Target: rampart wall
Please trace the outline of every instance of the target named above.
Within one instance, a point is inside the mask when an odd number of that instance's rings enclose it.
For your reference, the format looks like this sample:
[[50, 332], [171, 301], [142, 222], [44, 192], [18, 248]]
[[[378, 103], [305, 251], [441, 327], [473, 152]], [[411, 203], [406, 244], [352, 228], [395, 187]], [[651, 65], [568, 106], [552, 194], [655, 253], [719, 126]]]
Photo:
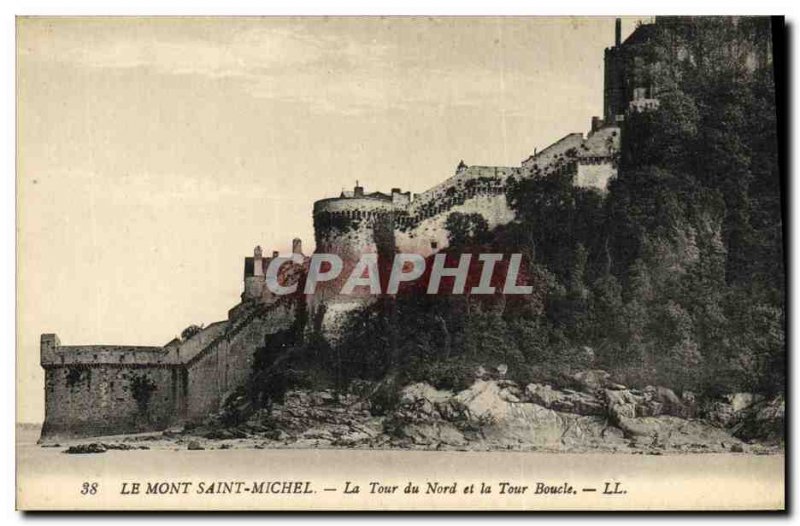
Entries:
[[41, 339], [42, 364], [45, 369], [45, 407], [46, 417], [42, 431], [43, 436], [60, 437], [125, 433], [163, 429], [182, 417], [186, 409], [186, 377], [180, 364], [170, 360], [170, 353], [156, 347], [103, 346], [61, 346], [56, 334], [44, 334]]
[[178, 346], [172, 342], [164, 347], [106, 346], [62, 346], [54, 333], [41, 336], [41, 363], [45, 371], [45, 420], [42, 431], [42, 438], [104, 435], [161, 430], [186, 421], [199, 420], [219, 409], [228, 394], [245, 382], [251, 370], [254, 350], [263, 345], [267, 334], [290, 327], [295, 320], [296, 310], [292, 303], [284, 302], [271, 305], [254, 305], [239, 311], [236, 320], [214, 323]]
[[227, 396], [239, 387], [244, 385], [252, 368], [255, 350], [264, 345], [266, 335], [291, 327], [295, 320], [296, 310], [292, 303], [282, 302], [267, 306], [257, 305], [244, 315], [232, 329], [215, 340], [187, 363], [189, 402], [185, 418], [189, 421], [197, 421], [220, 409]]

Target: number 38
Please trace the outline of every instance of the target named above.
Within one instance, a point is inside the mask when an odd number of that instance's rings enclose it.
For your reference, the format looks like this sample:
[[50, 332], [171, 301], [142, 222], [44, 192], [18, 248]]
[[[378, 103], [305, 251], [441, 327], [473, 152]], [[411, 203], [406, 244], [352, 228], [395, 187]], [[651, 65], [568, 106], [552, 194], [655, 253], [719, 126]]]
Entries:
[[83, 495], [96, 495], [98, 488], [98, 482], [83, 482], [80, 493]]

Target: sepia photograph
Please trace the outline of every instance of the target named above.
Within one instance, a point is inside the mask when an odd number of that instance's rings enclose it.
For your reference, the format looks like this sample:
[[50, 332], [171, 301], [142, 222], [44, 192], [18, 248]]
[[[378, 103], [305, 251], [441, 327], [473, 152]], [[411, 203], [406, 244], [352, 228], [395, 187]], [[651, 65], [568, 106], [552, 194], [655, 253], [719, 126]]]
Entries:
[[786, 509], [787, 278], [786, 25], [782, 16], [20, 16], [16, 17], [16, 507], [21, 510], [268, 510], [761, 511]]

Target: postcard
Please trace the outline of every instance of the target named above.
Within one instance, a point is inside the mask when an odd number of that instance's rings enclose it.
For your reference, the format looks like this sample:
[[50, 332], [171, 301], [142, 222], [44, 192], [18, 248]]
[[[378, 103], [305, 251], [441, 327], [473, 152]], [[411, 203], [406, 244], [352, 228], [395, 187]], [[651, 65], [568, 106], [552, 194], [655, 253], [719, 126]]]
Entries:
[[17, 508], [25, 510], [777, 510], [785, 509], [786, 285], [783, 195], [786, 174], [784, 26], [783, 17], [86, 17], [18, 17], [17, 22]]

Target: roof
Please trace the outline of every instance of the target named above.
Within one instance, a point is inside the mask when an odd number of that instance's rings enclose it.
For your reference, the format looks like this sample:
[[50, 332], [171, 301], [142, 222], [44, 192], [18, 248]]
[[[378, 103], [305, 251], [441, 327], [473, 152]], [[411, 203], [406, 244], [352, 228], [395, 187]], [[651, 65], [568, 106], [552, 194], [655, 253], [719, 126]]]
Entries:
[[641, 24], [623, 41], [622, 46], [626, 46], [643, 44], [651, 39], [655, 32], [656, 28], [656, 24]]

